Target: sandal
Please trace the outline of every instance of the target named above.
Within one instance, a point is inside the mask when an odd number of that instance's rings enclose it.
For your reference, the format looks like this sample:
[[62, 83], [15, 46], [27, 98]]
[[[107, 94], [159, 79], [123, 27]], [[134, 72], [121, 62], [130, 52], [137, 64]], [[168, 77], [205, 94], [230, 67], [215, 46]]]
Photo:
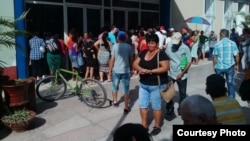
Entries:
[[124, 114], [125, 115], [129, 113], [130, 111], [129, 107], [128, 109], [124, 109], [123, 115]]
[[154, 127], [150, 134], [153, 136], [158, 135], [161, 131], [161, 129], [157, 127]]

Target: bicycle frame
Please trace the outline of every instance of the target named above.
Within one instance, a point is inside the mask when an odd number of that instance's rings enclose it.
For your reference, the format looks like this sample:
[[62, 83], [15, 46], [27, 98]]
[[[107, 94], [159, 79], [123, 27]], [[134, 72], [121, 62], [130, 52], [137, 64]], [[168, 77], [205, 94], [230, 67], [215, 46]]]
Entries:
[[[77, 85], [80, 80], [80, 83], [83, 79], [76, 70], [76, 72], [69, 71], [71, 70], [61, 69], [57, 69], [55, 75], [56, 80], [59, 76], [63, 81], [64, 81], [71, 91], [75, 92], [77, 91], [76, 87], [79, 85]], [[64, 73], [75, 75], [76, 77], [75, 87], [67, 81], [63, 75], [62, 76], [61, 72], [66, 72]]]
[[[69, 70], [63, 69], [59, 69], [59, 67], [56, 71], [54, 76], [49, 76], [40, 81], [37, 85], [36, 90], [38, 97], [39, 97], [43, 100], [48, 101], [54, 101], [61, 98], [66, 92], [68, 87], [68, 90], [72, 91], [72, 94], [79, 96], [80, 100], [88, 105], [88, 106], [98, 108], [102, 107], [105, 103], [107, 99], [107, 94], [105, 89], [103, 85], [96, 80], [94, 79], [89, 79], [91, 78], [86, 79], [80, 76], [78, 72], [74, 72]], [[69, 74], [70, 74], [76, 77], [76, 81], [72, 83], [72, 82], [68, 81], [64, 76], [64, 73]]]

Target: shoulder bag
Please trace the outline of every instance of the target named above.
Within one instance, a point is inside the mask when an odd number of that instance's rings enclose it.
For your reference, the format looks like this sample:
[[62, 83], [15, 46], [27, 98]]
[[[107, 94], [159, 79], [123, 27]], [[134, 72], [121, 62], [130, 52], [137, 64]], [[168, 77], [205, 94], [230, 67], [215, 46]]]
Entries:
[[[162, 97], [164, 101], [168, 103], [170, 101], [176, 96], [176, 93], [173, 81], [170, 81], [163, 90], [160, 90], [161, 97]], [[160, 82], [160, 77], [161, 76], [157, 75], [158, 79], [158, 84], [160, 88], [161, 83]], [[157, 62], [159, 68], [159, 53], [158, 51], [157, 58]]]

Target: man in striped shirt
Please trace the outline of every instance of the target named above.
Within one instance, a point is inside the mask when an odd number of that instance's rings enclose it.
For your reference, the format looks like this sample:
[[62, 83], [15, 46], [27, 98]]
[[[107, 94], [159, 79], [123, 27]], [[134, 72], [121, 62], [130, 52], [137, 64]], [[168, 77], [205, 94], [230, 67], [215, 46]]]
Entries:
[[220, 41], [216, 43], [213, 52], [213, 63], [214, 69], [216, 73], [226, 77], [228, 91], [228, 95], [233, 98], [235, 98], [235, 94], [234, 79], [235, 71], [238, 71], [239, 67], [238, 65], [239, 63], [239, 51], [237, 46], [235, 42], [231, 41], [228, 37], [229, 37], [229, 31], [225, 29], [221, 29], [220, 32]]
[[236, 99], [226, 95], [227, 91], [227, 90], [225, 86], [225, 78], [218, 74], [211, 74], [213, 75], [209, 75], [206, 79], [206, 91], [211, 97], [212, 98], [214, 107], [215, 107], [217, 120], [220, 124], [224, 124], [224, 125], [228, 124], [233, 125], [247, 124], [245, 115], [244, 114], [239, 103]]

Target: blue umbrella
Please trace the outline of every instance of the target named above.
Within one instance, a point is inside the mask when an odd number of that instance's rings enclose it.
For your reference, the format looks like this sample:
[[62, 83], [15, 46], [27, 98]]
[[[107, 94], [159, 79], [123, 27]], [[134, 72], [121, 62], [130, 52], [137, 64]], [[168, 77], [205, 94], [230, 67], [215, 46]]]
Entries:
[[193, 16], [195, 17], [189, 17], [189, 18], [185, 20], [185, 22], [190, 23], [199, 24], [203, 24], [210, 25], [210, 24], [205, 18], [197, 16]]

